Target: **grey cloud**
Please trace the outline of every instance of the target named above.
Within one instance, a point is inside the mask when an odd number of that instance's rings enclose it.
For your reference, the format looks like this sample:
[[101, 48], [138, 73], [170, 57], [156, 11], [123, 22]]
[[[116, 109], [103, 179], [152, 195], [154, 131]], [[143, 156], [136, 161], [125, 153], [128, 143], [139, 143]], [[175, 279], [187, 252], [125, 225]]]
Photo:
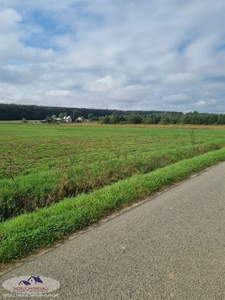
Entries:
[[189, 96], [184, 94], [177, 94], [173, 95], [165, 96], [163, 98], [163, 102], [173, 104], [178, 104], [182, 105], [186, 104], [188, 99], [189, 99]]

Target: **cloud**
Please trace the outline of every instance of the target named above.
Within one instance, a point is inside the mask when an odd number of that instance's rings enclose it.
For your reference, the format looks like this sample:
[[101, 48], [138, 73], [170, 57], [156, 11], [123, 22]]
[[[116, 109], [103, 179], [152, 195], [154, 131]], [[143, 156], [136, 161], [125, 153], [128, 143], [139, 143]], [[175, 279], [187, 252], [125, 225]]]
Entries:
[[34, 47], [30, 47], [23, 43], [23, 40], [32, 34], [37, 34], [38, 30], [34, 30], [34, 27], [29, 25], [24, 27], [23, 22], [23, 18], [18, 12], [13, 9], [5, 9], [0, 12], [0, 18], [1, 22], [0, 31], [1, 38], [0, 57], [2, 62], [7, 66], [14, 63], [19, 61], [25, 63], [32, 61], [35, 63], [43, 60], [45, 61], [51, 59], [54, 55], [54, 51], [51, 49], [44, 49]]
[[6, 32], [10, 31], [14, 28], [15, 24], [20, 22], [23, 20], [22, 16], [13, 9], [5, 9], [1, 11], [0, 12], [0, 16], [1, 24], [0, 31], [2, 32]]
[[57, 97], [61, 98], [66, 97], [71, 95], [71, 92], [67, 90], [51, 90], [47, 92], [46, 91], [46, 95], [52, 97]]
[[108, 92], [113, 90], [123, 85], [126, 81], [124, 77], [116, 78], [114, 78], [110, 75], [106, 75], [108, 76], [103, 77], [92, 82], [88, 88], [89, 91], [94, 92]]
[[189, 99], [189, 96], [184, 94], [174, 94], [176, 95], [163, 96], [163, 102], [173, 104], [186, 104], [188, 99]]
[[168, 84], [185, 85], [189, 85], [200, 81], [200, 75], [192, 73], [179, 73], [175, 74], [170, 74], [166, 76], [165, 81]]
[[194, 103], [194, 106], [198, 108], [206, 107], [216, 105], [217, 103], [218, 102], [214, 99], [206, 101], [205, 100], [201, 100]]
[[116, 89], [109, 94], [109, 96], [111, 99], [118, 100], [127, 100], [127, 103], [131, 102], [135, 102], [139, 101], [140, 102], [150, 96], [151, 92], [150, 87], [147, 85], [128, 85], [130, 86], [123, 87]]
[[[26, 0], [1, 0], [0, 5], [1, 34], [0, 59], [0, 98], [4, 101], [29, 104], [57, 105], [81, 107], [131, 109], [140, 108], [144, 110], [165, 110], [169, 109], [187, 111], [198, 109], [213, 112], [225, 111], [224, 95], [225, 89], [223, 82], [225, 75], [224, 63], [225, 59], [224, 34], [223, 30], [224, 20], [224, 5], [221, 1], [211, 2], [207, 1], [155, 0], [129, 0], [125, 1], [113, 0], [63, 0], [34, 1]], [[210, 100], [215, 99], [216, 105]]]

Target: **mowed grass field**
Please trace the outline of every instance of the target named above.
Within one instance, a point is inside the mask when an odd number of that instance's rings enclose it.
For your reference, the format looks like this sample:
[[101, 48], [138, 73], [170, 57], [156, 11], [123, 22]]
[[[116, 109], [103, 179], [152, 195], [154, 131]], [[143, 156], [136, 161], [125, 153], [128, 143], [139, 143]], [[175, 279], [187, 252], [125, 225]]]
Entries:
[[0, 124], [0, 263], [0, 269], [7, 264], [38, 250], [44, 247], [50, 247], [73, 232], [84, 228], [110, 214], [137, 201], [141, 200], [209, 166], [225, 160], [225, 126], [204, 127], [198, 126], [152, 126], [136, 125], [132, 126], [124, 125], [118, 126], [91, 124], [65, 124], [55, 125], [30, 123], [26, 124], [14, 123]]

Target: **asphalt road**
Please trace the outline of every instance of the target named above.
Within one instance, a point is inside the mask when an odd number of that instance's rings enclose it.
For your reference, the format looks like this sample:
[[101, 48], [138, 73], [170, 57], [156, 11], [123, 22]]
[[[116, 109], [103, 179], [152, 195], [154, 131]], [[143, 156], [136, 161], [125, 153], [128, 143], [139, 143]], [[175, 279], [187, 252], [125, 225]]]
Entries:
[[114, 217], [75, 237], [54, 249], [37, 257], [30, 261], [26, 261], [19, 266], [1, 275], [0, 294], [3, 299], [26, 299], [25, 296], [8, 292], [2, 286], [2, 282], [8, 279], [19, 276], [37, 275], [51, 278], [60, 282], [60, 288], [51, 294], [41, 294], [34, 299], [55, 298], [64, 300], [137, 299], [156, 299], [225, 300], [225, 162], [205, 171], [162, 193], [150, 198], [143, 203]]

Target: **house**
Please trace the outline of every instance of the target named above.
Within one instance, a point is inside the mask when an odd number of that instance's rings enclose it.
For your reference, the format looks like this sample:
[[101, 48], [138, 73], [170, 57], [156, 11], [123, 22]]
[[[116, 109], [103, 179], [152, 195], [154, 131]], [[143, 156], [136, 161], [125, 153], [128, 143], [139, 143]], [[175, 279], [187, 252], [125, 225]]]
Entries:
[[76, 120], [76, 122], [80, 122], [78, 123], [84, 122], [84, 117], [78, 117]]
[[67, 123], [71, 123], [72, 121], [72, 120], [71, 116], [66, 116], [68, 117], [64, 116], [63, 119], [63, 121]]

